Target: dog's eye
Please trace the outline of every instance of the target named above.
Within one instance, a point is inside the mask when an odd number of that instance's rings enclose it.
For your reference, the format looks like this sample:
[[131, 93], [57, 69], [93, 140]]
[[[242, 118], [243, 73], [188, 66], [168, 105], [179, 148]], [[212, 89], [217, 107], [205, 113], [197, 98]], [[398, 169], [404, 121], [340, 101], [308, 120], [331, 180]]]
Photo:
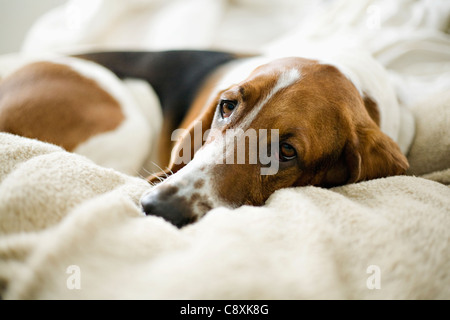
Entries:
[[237, 105], [237, 102], [235, 101], [225, 100], [221, 100], [219, 106], [220, 106], [220, 110], [222, 117], [223, 118], [225, 119], [230, 117], [234, 111]]
[[294, 147], [293, 148], [290, 144], [284, 143], [283, 142], [280, 146], [279, 156], [279, 160], [283, 162], [292, 160], [296, 158], [297, 157], [297, 153]]

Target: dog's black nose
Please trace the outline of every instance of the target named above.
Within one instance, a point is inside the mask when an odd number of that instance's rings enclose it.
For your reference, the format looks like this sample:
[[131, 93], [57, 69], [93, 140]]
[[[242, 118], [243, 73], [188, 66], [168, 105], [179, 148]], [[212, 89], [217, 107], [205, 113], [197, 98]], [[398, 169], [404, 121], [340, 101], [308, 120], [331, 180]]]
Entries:
[[163, 218], [167, 221], [180, 228], [196, 220], [186, 199], [176, 195], [178, 191], [178, 188], [173, 186], [158, 186], [151, 192], [144, 196], [141, 200], [142, 207], [146, 215], [158, 216]]

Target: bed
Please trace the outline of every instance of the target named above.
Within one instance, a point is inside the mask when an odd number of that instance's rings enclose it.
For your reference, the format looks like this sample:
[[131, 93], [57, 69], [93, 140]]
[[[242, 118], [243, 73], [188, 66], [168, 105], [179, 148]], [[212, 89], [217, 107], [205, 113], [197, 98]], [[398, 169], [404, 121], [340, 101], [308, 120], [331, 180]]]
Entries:
[[[67, 152], [57, 146], [0, 132], [0, 296], [4, 299], [450, 299], [450, 9], [448, 1], [324, 1], [312, 6], [308, 1], [253, 1], [126, 1], [115, 0], [95, 1], [84, 9], [85, 2], [75, 0], [49, 13], [35, 24], [24, 43], [23, 52], [31, 53], [130, 48], [152, 50], [185, 48], [230, 50], [238, 46], [246, 51], [272, 52], [276, 51], [297, 52], [332, 42], [347, 46], [363, 46], [385, 66], [402, 103], [413, 111], [416, 121], [416, 135], [408, 156], [411, 167], [407, 175], [374, 180], [330, 189], [311, 187], [292, 188], [276, 191], [263, 207], [216, 208], [195, 224], [179, 229], [157, 217], [145, 217], [139, 207], [139, 197], [150, 187], [142, 177], [129, 175], [97, 164], [85, 157]], [[269, 11], [274, 27], [262, 33]], [[191, 14], [189, 22], [177, 18]], [[131, 32], [137, 26], [143, 29], [143, 33]], [[68, 11], [73, 19], [67, 24]]]

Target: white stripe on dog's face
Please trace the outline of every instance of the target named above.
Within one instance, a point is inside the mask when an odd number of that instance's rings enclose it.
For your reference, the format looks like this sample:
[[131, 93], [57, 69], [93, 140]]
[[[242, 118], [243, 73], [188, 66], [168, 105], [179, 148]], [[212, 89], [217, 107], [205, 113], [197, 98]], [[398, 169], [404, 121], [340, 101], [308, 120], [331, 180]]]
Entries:
[[299, 69], [292, 69], [286, 70], [280, 73], [277, 81], [274, 86], [264, 99], [261, 100], [248, 114], [244, 119], [242, 123], [242, 129], [246, 130], [250, 127], [252, 123], [257, 117], [265, 105], [279, 92], [284, 89], [289, 87], [301, 79], [301, 75]]

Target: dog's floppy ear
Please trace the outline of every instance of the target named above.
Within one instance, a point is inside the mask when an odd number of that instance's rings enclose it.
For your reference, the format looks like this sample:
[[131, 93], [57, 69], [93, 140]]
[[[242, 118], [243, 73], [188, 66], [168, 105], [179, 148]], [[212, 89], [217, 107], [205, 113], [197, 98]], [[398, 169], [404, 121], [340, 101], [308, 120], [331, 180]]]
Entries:
[[203, 144], [206, 139], [205, 133], [210, 129], [215, 115], [218, 99], [222, 93], [221, 91], [215, 99], [210, 102], [207, 107], [203, 109], [199, 116], [185, 129], [177, 129], [172, 134], [172, 140], [176, 141], [175, 145], [172, 149], [171, 157], [169, 166], [165, 171], [150, 176], [146, 179], [152, 183], [156, 183], [170, 175], [175, 173], [184, 167], [193, 157], [195, 153]]
[[409, 166], [407, 159], [402, 153], [398, 145], [389, 137], [381, 131], [376, 125], [358, 128], [353, 136], [348, 142], [344, 150], [348, 171], [348, 175], [349, 179], [346, 183], [352, 183], [367, 180], [390, 176], [405, 174]]

